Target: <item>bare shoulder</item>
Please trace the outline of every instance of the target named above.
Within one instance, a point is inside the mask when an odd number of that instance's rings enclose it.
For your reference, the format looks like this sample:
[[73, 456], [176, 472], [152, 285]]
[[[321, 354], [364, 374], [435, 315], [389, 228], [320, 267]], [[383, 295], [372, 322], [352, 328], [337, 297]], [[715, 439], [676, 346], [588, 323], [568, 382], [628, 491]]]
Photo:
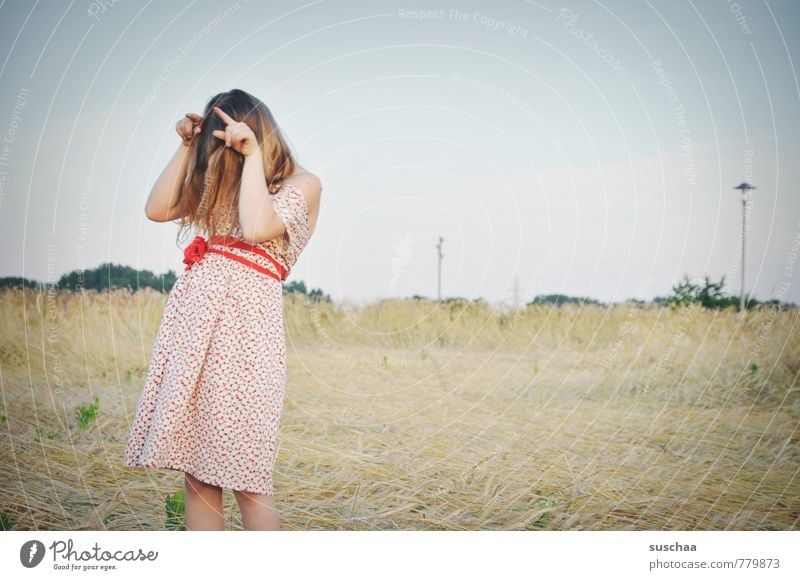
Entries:
[[320, 178], [313, 173], [306, 171], [300, 171], [283, 179], [283, 183], [292, 185], [302, 191], [310, 205], [317, 205], [322, 189], [322, 184]]
[[283, 183], [293, 185], [304, 197], [307, 208], [307, 221], [312, 234], [316, 228], [317, 218], [321, 202], [321, 196], [322, 186], [320, 178], [316, 175], [299, 167], [296, 172], [290, 176], [284, 178]]

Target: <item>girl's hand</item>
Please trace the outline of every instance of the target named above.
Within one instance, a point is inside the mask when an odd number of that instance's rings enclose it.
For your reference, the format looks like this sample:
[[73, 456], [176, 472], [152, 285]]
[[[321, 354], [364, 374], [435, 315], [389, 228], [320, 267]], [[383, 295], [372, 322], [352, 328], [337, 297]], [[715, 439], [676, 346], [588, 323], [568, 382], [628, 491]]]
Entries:
[[181, 138], [185, 146], [191, 146], [194, 142], [194, 136], [200, 133], [203, 118], [195, 113], [186, 113], [185, 117], [177, 122], [176, 126], [176, 130]]
[[257, 142], [256, 137], [251, 128], [245, 122], [237, 122], [218, 107], [214, 107], [213, 110], [225, 123], [226, 127], [225, 131], [215, 130], [211, 133], [216, 137], [225, 141], [225, 145], [232, 148], [246, 157], [255, 153], [259, 150], [259, 146]]

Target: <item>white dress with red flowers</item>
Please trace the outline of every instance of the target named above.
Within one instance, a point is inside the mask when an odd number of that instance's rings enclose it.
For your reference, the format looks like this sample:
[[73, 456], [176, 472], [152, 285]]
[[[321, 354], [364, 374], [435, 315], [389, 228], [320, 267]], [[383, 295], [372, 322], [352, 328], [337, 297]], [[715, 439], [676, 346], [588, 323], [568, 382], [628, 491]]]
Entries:
[[[283, 311], [283, 289], [281, 281], [223, 255], [201, 251], [189, 270], [183, 273], [170, 291], [152, 353], [143, 391], [138, 403], [124, 457], [126, 466], [164, 468], [187, 472], [203, 482], [225, 488], [273, 495], [273, 471], [277, 449], [277, 438], [286, 384], [286, 352]], [[285, 235], [259, 245], [290, 271], [309, 240], [308, 209], [303, 193], [296, 187], [286, 183], [273, 197], [274, 209], [286, 227]], [[278, 274], [280, 270], [266, 257], [235, 247], [225, 249]], [[242, 238], [237, 224], [231, 236]]]

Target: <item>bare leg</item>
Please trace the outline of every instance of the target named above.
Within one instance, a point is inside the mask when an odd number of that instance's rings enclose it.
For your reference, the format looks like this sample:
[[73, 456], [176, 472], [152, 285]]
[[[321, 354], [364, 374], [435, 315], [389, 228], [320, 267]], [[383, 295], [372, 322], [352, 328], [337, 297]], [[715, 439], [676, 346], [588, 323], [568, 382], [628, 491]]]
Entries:
[[198, 530], [224, 530], [224, 518], [222, 508], [222, 488], [209, 484], [200, 481], [190, 474], [185, 472], [185, 519], [187, 531]]
[[257, 530], [280, 531], [280, 522], [279, 515], [274, 503], [274, 497], [270, 495], [238, 490], [233, 490], [242, 514], [242, 519], [244, 530]]

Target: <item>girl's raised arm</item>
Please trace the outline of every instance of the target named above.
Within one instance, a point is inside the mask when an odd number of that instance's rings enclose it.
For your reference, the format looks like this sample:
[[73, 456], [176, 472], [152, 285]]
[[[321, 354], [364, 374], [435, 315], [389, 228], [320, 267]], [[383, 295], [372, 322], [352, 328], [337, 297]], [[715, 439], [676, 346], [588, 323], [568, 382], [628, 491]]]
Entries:
[[224, 140], [226, 145], [232, 148], [244, 156], [238, 203], [239, 220], [243, 238], [249, 243], [258, 244], [282, 235], [286, 229], [275, 212], [272, 199], [267, 188], [262, 151], [251, 128], [245, 122], [238, 122], [217, 106], [212, 109], [225, 123], [225, 131], [216, 130], [211, 133], [219, 139]]
[[188, 113], [185, 118], [180, 120], [176, 125], [176, 129], [182, 140], [177, 150], [153, 186], [145, 206], [145, 212], [148, 219], [158, 222], [172, 221], [181, 217], [178, 207], [179, 194], [185, 175], [194, 141], [194, 137], [200, 130], [201, 117], [193, 113]]

